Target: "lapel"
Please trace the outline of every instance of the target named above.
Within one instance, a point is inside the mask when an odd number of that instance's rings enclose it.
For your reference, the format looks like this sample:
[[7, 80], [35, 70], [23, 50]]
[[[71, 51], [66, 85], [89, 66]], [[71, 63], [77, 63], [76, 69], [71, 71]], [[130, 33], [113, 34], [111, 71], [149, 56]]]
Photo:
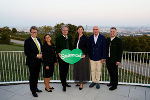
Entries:
[[114, 42], [116, 38], [116, 36], [111, 42], [111, 38], [110, 40], [111, 44], [114, 43]]
[[[83, 39], [84, 39], [84, 33], [80, 38], [79, 42], [79, 46], [81, 44]], [[78, 39], [77, 37], [77, 41], [78, 43]]]
[[94, 33], [92, 37], [92, 41], [96, 46], [94, 39]]
[[96, 46], [99, 40], [100, 42], [100, 32], [99, 35], [97, 39]]
[[[33, 39], [30, 37], [30, 40], [32, 44], [31, 45], [38, 50], [38, 49]], [[40, 43], [39, 40], [37, 39], [39, 43]], [[40, 44], [40, 45], [41, 45], [42, 44]]]

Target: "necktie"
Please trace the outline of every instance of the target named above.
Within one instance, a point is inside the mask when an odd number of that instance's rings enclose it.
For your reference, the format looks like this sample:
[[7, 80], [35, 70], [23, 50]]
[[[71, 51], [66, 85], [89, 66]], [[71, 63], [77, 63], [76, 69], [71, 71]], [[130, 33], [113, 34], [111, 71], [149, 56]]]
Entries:
[[39, 47], [36, 39], [34, 39], [36, 45], [38, 49], [40, 55], [40, 48]]

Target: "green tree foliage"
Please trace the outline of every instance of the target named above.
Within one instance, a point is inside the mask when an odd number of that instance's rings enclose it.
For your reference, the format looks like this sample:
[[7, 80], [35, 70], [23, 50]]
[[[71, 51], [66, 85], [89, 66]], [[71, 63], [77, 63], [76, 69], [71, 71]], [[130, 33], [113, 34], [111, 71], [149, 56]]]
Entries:
[[17, 33], [17, 29], [16, 28], [12, 28], [12, 33], [15, 34]]
[[38, 27], [38, 33], [44, 34], [51, 33], [53, 28], [51, 27], [53, 26], [48, 26], [44, 25], [46, 26]]
[[122, 37], [123, 45], [125, 51], [140, 52], [150, 52], [150, 37], [145, 35], [139, 37], [138, 36], [132, 37]]
[[0, 28], [0, 43], [3, 44], [10, 44], [10, 36], [12, 33], [12, 31], [8, 28], [10, 27], [2, 27], [4, 28]]

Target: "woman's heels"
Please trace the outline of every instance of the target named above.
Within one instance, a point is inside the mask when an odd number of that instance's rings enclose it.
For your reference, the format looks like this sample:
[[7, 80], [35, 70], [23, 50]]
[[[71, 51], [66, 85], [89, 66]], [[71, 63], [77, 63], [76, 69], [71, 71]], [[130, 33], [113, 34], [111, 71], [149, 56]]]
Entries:
[[84, 89], [83, 88], [83, 83], [81, 88], [81, 83], [79, 89], [80, 90]]
[[46, 88], [44, 89], [48, 92], [52, 92], [52, 90], [47, 90]]
[[50, 87], [52, 88], [48, 88], [50, 89], [54, 89], [54, 87]]

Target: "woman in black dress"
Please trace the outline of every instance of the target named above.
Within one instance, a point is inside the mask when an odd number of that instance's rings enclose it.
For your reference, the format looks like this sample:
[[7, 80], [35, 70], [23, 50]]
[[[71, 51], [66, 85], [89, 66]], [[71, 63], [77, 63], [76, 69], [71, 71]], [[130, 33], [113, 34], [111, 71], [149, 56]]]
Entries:
[[52, 44], [51, 39], [51, 38], [50, 34], [46, 34], [44, 37], [44, 44], [42, 48], [43, 60], [44, 65], [43, 72], [45, 86], [45, 90], [49, 92], [53, 92], [52, 91], [51, 89], [55, 89], [49, 85], [50, 79], [51, 76], [52, 78], [54, 70], [54, 65], [55, 67], [57, 63], [55, 62], [57, 62], [56, 57], [55, 46]]
[[80, 82], [75, 86], [79, 86], [79, 90], [82, 90], [83, 88], [83, 82], [88, 81], [89, 81], [90, 77], [89, 65], [88, 52], [88, 41], [87, 37], [83, 34], [84, 29], [83, 26], [78, 26], [77, 29], [78, 36], [76, 37], [74, 45], [74, 48], [81, 49], [83, 53], [83, 55], [80, 61], [74, 64], [74, 79], [76, 82]]

